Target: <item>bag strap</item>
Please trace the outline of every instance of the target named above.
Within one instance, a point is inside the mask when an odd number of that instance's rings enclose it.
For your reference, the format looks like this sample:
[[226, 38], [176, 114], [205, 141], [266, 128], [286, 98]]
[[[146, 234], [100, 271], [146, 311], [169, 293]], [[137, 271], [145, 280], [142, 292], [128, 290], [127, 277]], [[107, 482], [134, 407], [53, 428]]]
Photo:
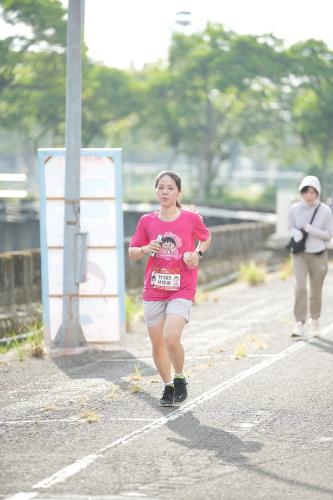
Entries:
[[314, 212], [311, 219], [309, 224], [313, 224], [312, 223], [319, 208], [321, 204], [322, 203], [319, 203]]

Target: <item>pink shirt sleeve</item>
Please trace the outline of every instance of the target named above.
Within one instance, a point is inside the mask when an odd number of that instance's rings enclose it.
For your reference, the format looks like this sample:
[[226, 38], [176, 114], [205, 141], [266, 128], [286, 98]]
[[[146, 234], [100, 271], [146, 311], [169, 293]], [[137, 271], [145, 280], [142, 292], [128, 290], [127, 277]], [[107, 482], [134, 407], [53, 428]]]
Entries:
[[209, 237], [210, 232], [204, 224], [202, 216], [198, 214], [195, 214], [196, 219], [194, 225], [193, 230], [193, 234], [194, 238], [198, 240], [203, 241], [207, 240]]
[[133, 235], [130, 241], [130, 247], [140, 247], [148, 244], [150, 241], [147, 234], [145, 226], [144, 217], [143, 215], [139, 220], [134, 234]]

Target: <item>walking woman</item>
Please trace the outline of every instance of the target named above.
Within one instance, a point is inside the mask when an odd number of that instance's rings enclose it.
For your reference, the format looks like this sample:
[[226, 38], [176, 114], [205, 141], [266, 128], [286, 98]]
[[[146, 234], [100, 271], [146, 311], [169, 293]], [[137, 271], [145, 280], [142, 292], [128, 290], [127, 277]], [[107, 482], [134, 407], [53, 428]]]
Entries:
[[289, 211], [288, 229], [295, 242], [300, 242], [305, 234], [305, 251], [293, 255], [293, 267], [296, 283], [295, 291], [294, 314], [296, 322], [291, 334], [293, 338], [305, 336], [305, 326], [308, 310], [307, 285], [307, 278], [309, 274], [310, 288], [309, 306], [310, 318], [310, 327], [313, 335], [318, 335], [320, 331], [319, 319], [321, 312], [322, 289], [324, 280], [327, 273], [328, 265], [327, 245], [333, 235], [333, 217], [331, 209], [320, 200], [321, 187], [319, 179], [314, 176], [306, 176], [302, 181], [299, 187], [301, 198], [299, 202], [293, 204]]
[[182, 208], [179, 201], [181, 193], [181, 178], [173, 171], [164, 171], [158, 174], [155, 183], [156, 196], [160, 206], [157, 211], [143, 215], [139, 220], [134, 234], [131, 239], [129, 250], [129, 259], [138, 260], [149, 255], [145, 273], [143, 294], [144, 304], [144, 317], [152, 344], [153, 359], [165, 386], [160, 401], [160, 406], [172, 406], [185, 400], [187, 396], [187, 384], [184, 374], [184, 351], [181, 341], [182, 332], [189, 319], [196, 288], [199, 262], [210, 244], [210, 233], [199, 214]]

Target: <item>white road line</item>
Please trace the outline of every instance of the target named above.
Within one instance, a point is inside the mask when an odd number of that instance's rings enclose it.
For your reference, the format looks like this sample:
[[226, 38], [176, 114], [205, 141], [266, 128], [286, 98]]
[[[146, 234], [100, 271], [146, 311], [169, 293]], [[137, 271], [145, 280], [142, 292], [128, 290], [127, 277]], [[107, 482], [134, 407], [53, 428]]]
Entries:
[[43, 423], [51, 423], [64, 422], [77, 423], [81, 420], [78, 418], [70, 418], [64, 419], [66, 418], [62, 419], [34, 419], [22, 420], [18, 420], [0, 421], [0, 425], [16, 425], [34, 423], [42, 424]]
[[[32, 486], [33, 489], [46, 489], [58, 483], [63, 482], [77, 474], [103, 456], [107, 451], [120, 445], [126, 444], [131, 441], [151, 431], [161, 427], [169, 422], [177, 419], [201, 404], [249, 377], [285, 358], [309, 344], [311, 344], [312, 338], [305, 342], [298, 342], [293, 344], [279, 353], [261, 362], [218, 385], [214, 387], [209, 391], [170, 413], [165, 417], [158, 418], [149, 424], [118, 439], [94, 453], [84, 457], [58, 471], [54, 474]], [[27, 493], [21, 492], [5, 500], [28, 500], [37, 496], [38, 492]], [[322, 332], [323, 336], [333, 332], [333, 324], [326, 327]]]
[[39, 493], [37, 492], [21, 492], [14, 495], [15, 496], [8, 497], [4, 500], [28, 500], [36, 497]]
[[[74, 423], [85, 423], [84, 418], [76, 418], [72, 418], [62, 419], [46, 419], [42, 420], [36, 419], [22, 420], [18, 420], [0, 421], [0, 425], [20, 425], [32, 423], [44, 424], [53, 423], [65, 422]], [[108, 417], [108, 421], [112, 420], [113, 421], [129, 421], [149, 422], [156, 421], [156, 418], [126, 418], [118, 417], [120, 418], [112, 417]]]
[[91, 464], [112, 448], [125, 444], [151, 431], [161, 427], [171, 421], [175, 420], [203, 403], [250, 376], [283, 359], [304, 347], [306, 343], [300, 342], [292, 345], [274, 356], [263, 361], [216, 386], [210, 390], [194, 399], [180, 408], [173, 411], [165, 417], [159, 418], [147, 425], [116, 440], [97, 451], [95, 454], [89, 455], [65, 467], [49, 477], [33, 485], [33, 489], [46, 489], [58, 483], [63, 482], [75, 475]]

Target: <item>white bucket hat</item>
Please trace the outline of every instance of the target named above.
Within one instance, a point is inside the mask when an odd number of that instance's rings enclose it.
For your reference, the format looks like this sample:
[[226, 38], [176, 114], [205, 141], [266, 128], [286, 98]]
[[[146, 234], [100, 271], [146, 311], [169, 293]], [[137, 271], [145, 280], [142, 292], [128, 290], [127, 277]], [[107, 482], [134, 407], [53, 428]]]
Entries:
[[318, 197], [320, 196], [321, 190], [321, 185], [319, 179], [315, 176], [307, 176], [305, 177], [304, 177], [300, 184], [299, 189], [299, 191], [306, 187], [311, 187], [315, 189], [318, 193]]

